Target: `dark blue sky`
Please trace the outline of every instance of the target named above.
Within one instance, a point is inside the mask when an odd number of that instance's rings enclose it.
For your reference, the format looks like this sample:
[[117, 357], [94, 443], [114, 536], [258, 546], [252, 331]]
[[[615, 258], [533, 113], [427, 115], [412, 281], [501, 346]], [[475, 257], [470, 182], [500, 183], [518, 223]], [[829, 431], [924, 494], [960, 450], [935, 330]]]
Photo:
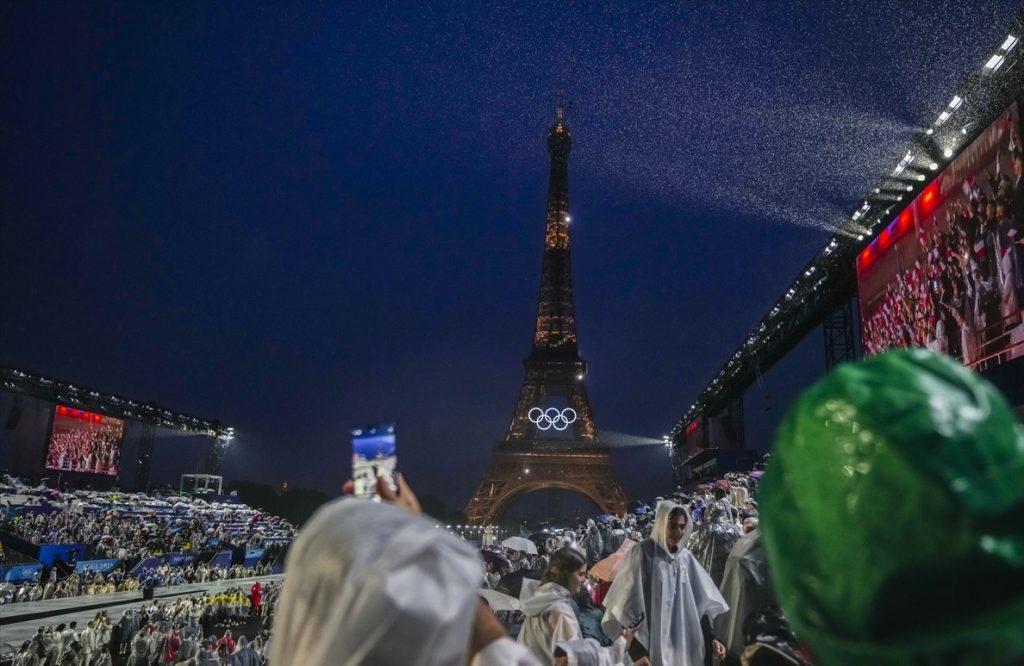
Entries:
[[[898, 160], [897, 147], [920, 119], [936, 114], [964, 73], [976, 71], [1003, 35], [1017, 2], [814, 2], [585, 5], [581, 3], [354, 3], [337, 6], [234, 3], [5, 3], [0, 13], [0, 236], [0, 357], [11, 363], [222, 420], [240, 431], [225, 468], [227, 475], [335, 488], [349, 468], [348, 430], [353, 423], [396, 421], [400, 461], [419, 491], [462, 505], [510, 418], [530, 343], [539, 275], [547, 173], [544, 139], [557, 89], [572, 99], [571, 207], [578, 328], [598, 428], [660, 438], [801, 266], [880, 172]], [[821, 339], [815, 336], [768, 378], [773, 411], [748, 402], [750, 440], [763, 447], [789, 394], [821, 371]], [[663, 448], [619, 451], [626, 487], [639, 494], [667, 481]]]

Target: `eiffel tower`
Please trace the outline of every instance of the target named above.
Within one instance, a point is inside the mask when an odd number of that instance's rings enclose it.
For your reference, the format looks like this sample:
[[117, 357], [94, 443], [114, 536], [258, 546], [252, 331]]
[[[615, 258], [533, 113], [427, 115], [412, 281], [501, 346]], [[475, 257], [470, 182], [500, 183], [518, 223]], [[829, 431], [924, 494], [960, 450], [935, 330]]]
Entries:
[[626, 495], [611, 473], [610, 452], [599, 440], [584, 382], [588, 364], [578, 354], [571, 276], [568, 198], [568, 158], [571, 151], [571, 135], [564, 118], [563, 108], [558, 106], [556, 121], [547, 134], [547, 148], [551, 159], [544, 247], [538, 309], [531, 353], [524, 361], [526, 374], [506, 436], [494, 448], [489, 469], [465, 509], [466, 518], [473, 524], [489, 524], [496, 518], [506, 504], [519, 495], [542, 489], [565, 489], [585, 495], [608, 513], [622, 514], [626, 509]]

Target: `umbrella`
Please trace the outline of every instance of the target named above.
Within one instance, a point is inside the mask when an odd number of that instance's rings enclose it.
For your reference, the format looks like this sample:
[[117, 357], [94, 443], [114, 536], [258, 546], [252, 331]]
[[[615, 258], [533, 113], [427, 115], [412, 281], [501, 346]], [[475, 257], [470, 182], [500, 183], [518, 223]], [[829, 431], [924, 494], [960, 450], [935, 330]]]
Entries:
[[513, 536], [502, 541], [501, 545], [509, 549], [535, 555], [539, 553], [536, 546], [533, 542], [526, 538]]
[[590, 575], [603, 581], [608, 582], [613, 581], [621, 565], [625, 560], [630, 551], [637, 543], [630, 539], [626, 539], [615, 553], [599, 561], [590, 568]]
[[516, 611], [520, 610], [520, 603], [519, 599], [495, 590], [485, 589], [478, 590], [479, 595], [485, 599], [492, 611]]
[[512, 564], [505, 556], [498, 552], [490, 549], [484, 549], [479, 552], [485, 563], [490, 564], [504, 571], [510, 571], [512, 568]]
[[520, 570], [504, 575], [494, 587], [494, 590], [513, 597], [519, 599], [523, 584], [524, 578], [539, 581], [542, 575], [542, 570]]

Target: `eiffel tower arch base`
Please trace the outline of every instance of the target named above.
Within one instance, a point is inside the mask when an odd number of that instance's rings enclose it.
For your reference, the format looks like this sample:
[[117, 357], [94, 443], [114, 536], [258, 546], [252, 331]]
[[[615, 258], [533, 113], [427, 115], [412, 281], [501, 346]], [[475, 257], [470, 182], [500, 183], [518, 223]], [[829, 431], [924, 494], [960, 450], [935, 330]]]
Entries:
[[627, 510], [626, 494], [611, 474], [610, 455], [606, 450], [528, 451], [502, 451], [500, 443], [493, 455], [491, 466], [464, 511], [470, 524], [490, 524], [497, 518], [508, 504], [518, 496], [538, 490], [551, 489], [569, 490], [589, 498], [606, 513], [621, 515]]

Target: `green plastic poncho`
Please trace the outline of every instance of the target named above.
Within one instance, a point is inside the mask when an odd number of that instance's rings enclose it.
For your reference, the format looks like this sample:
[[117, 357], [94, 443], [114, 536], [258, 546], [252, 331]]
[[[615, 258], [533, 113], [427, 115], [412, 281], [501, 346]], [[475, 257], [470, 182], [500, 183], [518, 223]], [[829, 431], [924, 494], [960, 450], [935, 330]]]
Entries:
[[777, 433], [775, 451], [761, 486], [761, 524], [768, 562], [781, 604], [801, 640], [810, 647], [818, 662], [829, 664], [1000, 664], [1024, 655], [1024, 432], [1004, 398], [990, 383], [950, 359], [922, 350], [898, 350], [840, 367], [802, 394], [789, 410]]

